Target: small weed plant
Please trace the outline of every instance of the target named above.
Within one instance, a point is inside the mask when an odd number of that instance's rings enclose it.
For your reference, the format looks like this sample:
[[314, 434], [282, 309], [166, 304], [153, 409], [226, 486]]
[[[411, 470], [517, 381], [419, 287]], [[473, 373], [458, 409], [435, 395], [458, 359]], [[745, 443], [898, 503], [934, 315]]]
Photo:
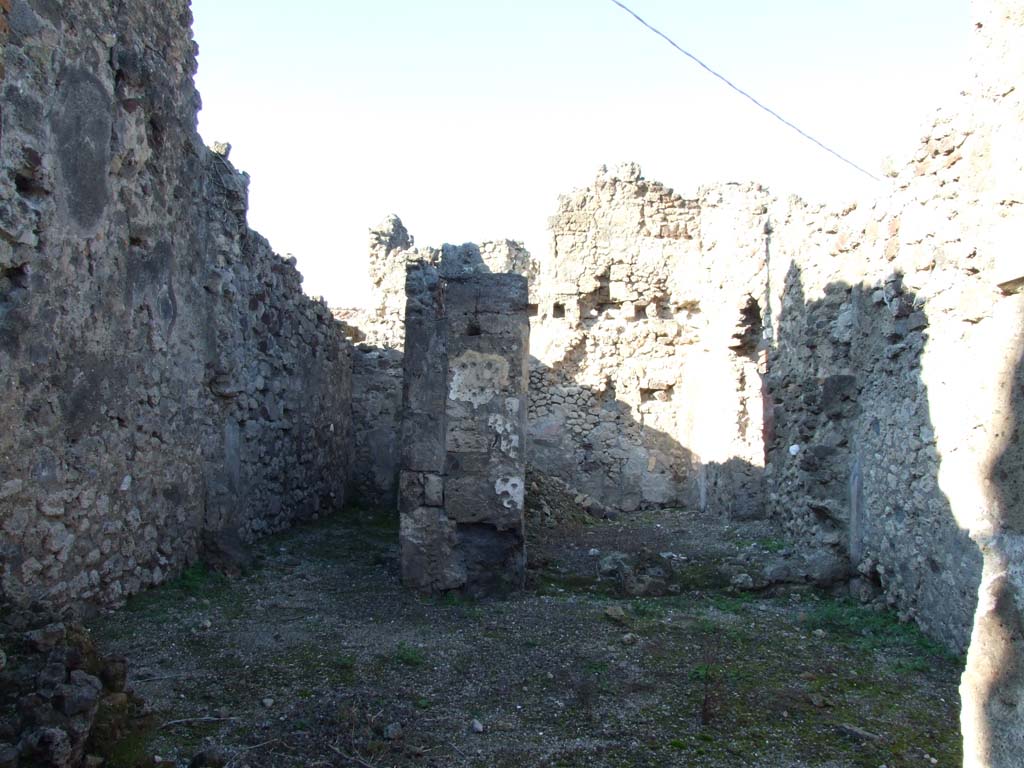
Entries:
[[[936, 657], [951, 661], [957, 658], [940, 644], [924, 635], [916, 625], [910, 622], [902, 622], [890, 611], [878, 611], [860, 604], [850, 599], [831, 600], [827, 599], [820, 602], [809, 610], [806, 623], [810, 630], [820, 629], [830, 633], [843, 642], [863, 651], [903, 650], [917, 657]], [[919, 661], [912, 666], [919, 669], [924, 665]]]
[[425, 654], [421, 649], [400, 641], [394, 653], [394, 658], [400, 663], [409, 667], [420, 667], [426, 664]]

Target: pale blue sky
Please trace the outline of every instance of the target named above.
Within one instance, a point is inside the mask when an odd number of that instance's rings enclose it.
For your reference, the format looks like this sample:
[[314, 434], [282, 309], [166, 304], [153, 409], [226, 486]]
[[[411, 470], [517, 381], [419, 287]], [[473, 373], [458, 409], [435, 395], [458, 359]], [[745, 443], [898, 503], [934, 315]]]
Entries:
[[[332, 305], [361, 303], [366, 297], [366, 230], [392, 212], [401, 216], [420, 245], [504, 238], [521, 239], [541, 259], [547, 251], [546, 223], [560, 194], [590, 183], [599, 165], [637, 160], [646, 175], [686, 193], [712, 181], [759, 180], [781, 193], [852, 195], [869, 191], [872, 183], [766, 116], [648, 31], [608, 0], [364, 0], [192, 0], [199, 47], [200, 130], [206, 142], [231, 141], [233, 162], [252, 176], [250, 222], [280, 252], [296, 255], [310, 295], [324, 295]], [[968, 0], [630, 0], [634, 11], [785, 117], [874, 172], [885, 156], [906, 157], [937, 107], [950, 101], [961, 85], [968, 25]]]

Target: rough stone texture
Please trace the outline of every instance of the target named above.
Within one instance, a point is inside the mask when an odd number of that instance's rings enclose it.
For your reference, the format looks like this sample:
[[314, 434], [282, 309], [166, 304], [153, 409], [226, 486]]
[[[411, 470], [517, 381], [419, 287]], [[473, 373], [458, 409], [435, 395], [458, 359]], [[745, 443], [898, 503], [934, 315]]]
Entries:
[[772, 254], [774, 341], [770, 354], [766, 392], [771, 413], [766, 476], [770, 508], [795, 539], [810, 547], [829, 549], [850, 562], [851, 571], [883, 587], [889, 602], [954, 648], [965, 648], [975, 598], [980, 561], [977, 548], [959, 526], [938, 483], [939, 461], [933, 417], [935, 398], [924, 365], [925, 349], [962, 335], [948, 309], [939, 311], [941, 293], [962, 283], [952, 262], [938, 267], [900, 239], [896, 197], [882, 204], [829, 211], [792, 201], [773, 207]]
[[528, 332], [526, 279], [520, 275], [473, 272], [462, 259], [449, 263], [447, 253], [437, 266], [422, 262], [408, 266], [399, 501], [402, 573], [405, 584], [428, 593], [459, 589], [471, 594], [503, 593], [523, 586], [525, 575], [524, 500]]
[[116, 606], [126, 595], [166, 579], [197, 557], [203, 532], [233, 528], [245, 539], [339, 504], [344, 497], [350, 437], [348, 345], [326, 307], [301, 295], [299, 273], [245, 225], [247, 177], [201, 145], [194, 126], [198, 97], [191, 80], [196, 66], [187, 2], [109, 4], [71, 0], [61, 4], [15, 0], [5, 18], [0, 194], [0, 563], [3, 602], [22, 607], [36, 602], [55, 609], [84, 602]]
[[421, 263], [437, 267], [444, 261], [448, 273], [470, 274], [483, 268], [494, 273], [512, 272], [532, 277], [538, 268], [520, 242], [506, 240], [456, 246], [447, 243], [439, 248], [413, 248], [414, 241], [397, 216], [392, 215], [371, 231], [369, 241], [370, 300], [368, 309], [333, 309], [333, 314], [345, 327], [350, 339], [358, 345], [353, 361], [353, 391], [359, 394], [353, 400], [353, 456], [351, 481], [354, 499], [367, 505], [393, 506], [397, 495], [399, 415], [401, 404], [402, 351], [405, 346], [406, 266]]
[[404, 323], [406, 307], [406, 292], [405, 271], [407, 266], [421, 262], [435, 267], [444, 262], [449, 273], [471, 274], [483, 269], [493, 273], [517, 273], [532, 279], [537, 271], [536, 263], [520, 242], [508, 240], [484, 242], [480, 244], [467, 243], [460, 245], [445, 244], [440, 247], [414, 248], [414, 239], [396, 215], [392, 214], [369, 232], [369, 274], [371, 281], [370, 298], [367, 309], [334, 309], [335, 316], [348, 326], [351, 340], [382, 348], [400, 350], [404, 349]]
[[[954, 648], [966, 648], [985, 555], [986, 581], [1013, 582], [1005, 553], [1012, 550], [1019, 468], [1011, 448], [1021, 403], [1017, 371], [1024, 306], [1018, 288], [1023, 271], [1019, 254], [1021, 179], [1021, 96], [1013, 86], [1024, 72], [1019, 51], [1004, 56], [1003, 47], [1022, 34], [1021, 11], [979, 2], [973, 12], [986, 19], [978, 32], [977, 79], [960, 103], [939, 116], [907, 168], [895, 174], [892, 195], [879, 202], [831, 211], [792, 201], [772, 208], [772, 313], [778, 317], [768, 376], [775, 437], [769, 446], [768, 482], [772, 507], [799, 540], [843, 549], [863, 576], [880, 581], [891, 603]], [[996, 589], [1005, 598], [1011, 586]]]
[[[1024, 16], [1013, 3], [976, 2], [975, 79], [962, 100], [938, 118], [907, 167], [894, 175], [892, 192], [879, 201], [832, 208], [770, 197], [757, 188], [741, 185], [702, 191], [692, 204], [673, 198], [630, 167], [600, 176], [593, 188], [565, 199], [553, 224], [555, 258], [542, 274], [531, 301], [537, 304], [532, 346], [541, 363], [532, 373], [531, 433], [534, 461], [622, 508], [643, 504], [669, 500], [644, 497], [643, 451], [650, 452], [650, 434], [634, 426], [655, 427], [675, 442], [676, 497], [687, 502], [695, 482], [708, 506], [724, 485], [726, 500], [750, 495], [750, 487], [725, 465], [725, 483], [706, 446], [714, 436], [722, 437], [722, 455], [742, 460], [741, 478], [756, 476], [757, 433], [764, 434], [766, 507], [806, 549], [845, 567], [829, 568], [832, 579], [858, 574], [858, 584], [875, 582], [901, 614], [956, 650], [971, 646], [963, 688], [967, 765], [1016, 765], [1024, 751], [1024, 646], [1020, 440], [1024, 270], [1020, 256], [1024, 133], [1021, 87]], [[709, 324], [693, 333], [638, 336], [629, 321], [676, 320], [691, 295], [744, 317], [728, 335]], [[747, 431], [694, 424], [706, 411], [755, 414], [762, 396], [765, 407], [759, 429]], [[750, 357], [765, 376], [763, 395], [749, 369], [721, 367], [726, 345]], [[644, 389], [665, 393], [659, 402], [681, 402], [649, 417], [643, 411]], [[735, 391], [745, 408], [722, 408], [714, 390]], [[706, 355], [698, 366], [677, 350], [688, 343]], [[696, 380], [708, 383], [706, 391], [680, 399], [678, 393]], [[613, 400], [629, 405], [633, 422], [611, 414]], [[615, 476], [614, 460], [624, 461], [623, 483], [595, 481]], [[672, 280], [660, 265], [674, 265], [678, 279]], [[576, 457], [559, 467], [557, 457]]]
[[[528, 450], [540, 486], [563, 488], [581, 505], [610, 512], [688, 503], [727, 516], [776, 515], [828, 581], [856, 575], [855, 588], [871, 595], [876, 585], [894, 606], [955, 649], [971, 644], [962, 688], [966, 764], [1015, 767], [1024, 751], [1024, 458], [1021, 453], [1024, 328], [1023, 240], [1024, 12], [1008, 0], [975, 0], [974, 80], [934, 125], [883, 200], [834, 208], [775, 198], [756, 185], [720, 185], [683, 198], [628, 165], [600, 173], [591, 188], [563, 198], [552, 222], [554, 257], [540, 273], [518, 243], [416, 250], [397, 217], [372, 232], [374, 307], [349, 333], [366, 344], [357, 358], [359, 429], [350, 424], [350, 351], [325, 307], [301, 296], [298, 272], [245, 226], [246, 177], [200, 145], [195, 129], [194, 55], [187, 2], [119, 3], [0, 0], [3, 106], [0, 128], [0, 576], [4, 606], [117, 605], [125, 595], [168, 577], [196, 557], [202, 542], [247, 538], [341, 503], [352, 443], [360, 459], [359, 486], [369, 498], [393, 498], [400, 455], [403, 536], [410, 581], [429, 590], [486, 585], [492, 571], [517, 584], [522, 569], [522, 449]], [[472, 273], [482, 266], [535, 276], [530, 308], [536, 360], [531, 364], [530, 445], [523, 438], [525, 375], [508, 355], [524, 332], [517, 314], [465, 310], [520, 307], [522, 279], [507, 278], [495, 298]], [[28, 752], [68, 761], [77, 747], [67, 733], [44, 726], [25, 745]], [[78, 686], [55, 699], [65, 718], [89, 713], [92, 682], [78, 675]], [[397, 428], [397, 354], [372, 348], [406, 349], [406, 422]], [[55, 666], [35, 681], [54, 689], [73, 680]], [[408, 276], [410, 336], [402, 324]]]
[[[892, 192], [878, 201], [830, 207], [774, 197], [752, 184], [706, 188], [688, 202], [628, 166], [601, 173], [592, 188], [564, 198], [552, 223], [556, 255], [533, 284], [530, 436], [531, 471], [563, 480], [583, 507], [589, 500], [623, 509], [685, 503], [741, 517], [767, 511], [781, 520], [809, 558], [821, 564], [819, 582], [852, 580], [855, 594], [877, 594], [953, 649], [963, 650], [974, 635], [964, 685], [964, 728], [973, 765], [1011, 765], [1020, 753], [1022, 647], [1019, 430], [1022, 329], [1020, 238], [1020, 101], [1013, 83], [991, 87], [988, 72], [1011, 78], [1023, 68], [992, 66], [951, 112], [941, 114], [907, 167], [894, 175]], [[1020, 21], [1005, 7], [978, 30]], [[1008, 45], [998, 34], [975, 57]]]
[[[976, 0], [971, 4], [975, 30], [972, 55], [974, 78], [966, 97], [975, 117], [972, 134], [964, 138], [965, 184], [967, 190], [965, 230], [971, 238], [963, 245], [975, 247], [982, 274], [989, 268], [1000, 293], [988, 293], [994, 299], [980, 322], [972, 323], [965, 346], [978, 354], [971, 365], [939, 368], [950, 387], [945, 404], [952, 409], [977, 397], [981, 400], [971, 411], [987, 418], [968, 426], [953, 419], [951, 412], [945, 410], [939, 446], [945, 456], [962, 447], [958, 461], [942, 468], [939, 481], [948, 494], [960, 524], [969, 526], [985, 558], [966, 671], [961, 686], [965, 766], [1005, 768], [1019, 763], [1024, 752], [1024, 293], [1024, 259], [1020, 258], [1024, 231], [1024, 45], [1024, 7], [1009, 0]], [[969, 471], [970, 487], [963, 487], [961, 471]]]
[[907, 167], [894, 175], [893, 192], [882, 201], [830, 211], [793, 201], [772, 207], [772, 314], [779, 318], [769, 364], [768, 390], [774, 425], [767, 470], [770, 506], [800, 542], [838, 549], [861, 575], [881, 585], [889, 602], [955, 650], [970, 647], [962, 688], [966, 766], [1017, 766], [1024, 751], [1024, 543], [1021, 519], [1024, 462], [1018, 449], [1024, 394], [1020, 361], [1024, 344], [1024, 260], [1020, 259], [1024, 190], [1024, 103], [1022, 97], [1024, 14], [1016, 4], [985, 0], [975, 3], [974, 76], [961, 99], [938, 117]]
[[766, 306], [767, 271], [765, 239], [767, 192], [756, 185], [723, 185], [701, 189], [695, 199], [685, 199], [658, 182], [645, 179], [634, 163], [602, 170], [591, 187], [559, 199], [559, 211], [551, 220], [552, 254], [532, 287], [530, 434], [530, 463], [611, 507], [627, 510], [677, 505], [700, 506], [718, 513], [750, 518], [761, 513], [760, 479], [763, 466], [761, 382], [764, 360], [762, 308]]
[[352, 378], [352, 391], [357, 394], [352, 401], [353, 438], [350, 498], [356, 504], [394, 509], [397, 502], [397, 482], [400, 450], [398, 440], [401, 406], [403, 353], [399, 350], [358, 344], [353, 355]]
[[73, 624], [56, 623], [38, 628], [19, 637], [3, 634], [3, 645], [11, 650], [11, 669], [0, 672], [0, 741], [0, 755], [6, 765], [46, 768], [76, 768], [88, 764], [85, 753], [92, 744], [112, 740], [141, 703], [125, 690], [127, 667], [123, 657], [101, 657], [84, 627]]

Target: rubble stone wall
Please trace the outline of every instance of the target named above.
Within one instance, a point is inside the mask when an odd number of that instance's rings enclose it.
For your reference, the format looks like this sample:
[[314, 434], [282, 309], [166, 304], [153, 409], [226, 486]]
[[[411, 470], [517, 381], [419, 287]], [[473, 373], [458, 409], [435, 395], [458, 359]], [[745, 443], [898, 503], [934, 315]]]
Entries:
[[60, 608], [85, 602], [115, 606], [131, 593], [168, 578], [197, 557], [204, 533], [234, 528], [245, 539], [342, 503], [350, 437], [350, 350], [326, 307], [303, 296], [294, 263], [279, 258], [245, 223], [247, 178], [201, 144], [196, 131], [195, 50], [187, 1], [120, 3], [13, 1], [4, 10], [0, 196], [0, 578], [4, 604]]
[[757, 185], [723, 185], [701, 189], [694, 199], [685, 199], [659, 182], [646, 180], [636, 165], [627, 164], [611, 170], [602, 169], [591, 187], [560, 198], [558, 213], [551, 219], [552, 253], [532, 287], [530, 425], [531, 463], [606, 506], [625, 511], [662, 506], [699, 506], [719, 514], [754, 517], [761, 511], [760, 476], [763, 470], [763, 411], [761, 397], [767, 281], [766, 227], [768, 192]]
[[769, 507], [795, 538], [809, 546], [833, 546], [848, 554], [856, 574], [883, 588], [889, 602], [956, 650], [968, 647], [984, 559], [996, 558], [989, 551], [1014, 546], [1013, 522], [1021, 464], [1008, 447], [1019, 430], [1021, 394], [1018, 365], [1024, 325], [1024, 264], [1019, 257], [1022, 168], [1021, 54], [1002, 50], [1024, 32], [1020, 11], [981, 1], [972, 9], [978, 18], [974, 76], [964, 96], [939, 115], [908, 165], [893, 176], [891, 194], [876, 203], [830, 210], [793, 201], [772, 206], [772, 314], [778, 319], [767, 379], [774, 436], [768, 447]]
[[[972, 355], [971, 366], [945, 364], [949, 385], [939, 447], [944, 455], [959, 455], [958, 460], [942, 467], [939, 479], [963, 525], [971, 518], [970, 531], [982, 550], [984, 565], [966, 670], [961, 686], [965, 765], [1010, 768], [1024, 753], [1024, 292], [1024, 271], [1020, 245], [1024, 240], [1024, 38], [1024, 8], [1009, 0], [976, 0], [972, 4], [974, 81], [968, 93], [975, 119], [971, 136], [965, 139], [967, 167], [966, 186], [971, 196], [969, 232], [1000, 291], [986, 312], [985, 323], [970, 323], [963, 329]], [[954, 419], [957, 407], [970, 402], [972, 416], [983, 416], [982, 430], [972, 429]], [[971, 482], [965, 487], [957, 481], [962, 472], [970, 472]]]
[[[976, 181], [993, 167], [990, 130], [968, 102], [940, 117], [907, 167], [893, 176], [892, 193], [875, 202], [827, 206], [792, 198], [778, 199], [754, 184], [730, 184], [704, 188], [689, 200], [642, 176], [634, 165], [601, 171], [591, 187], [563, 198], [551, 222], [554, 255], [531, 283], [531, 358], [528, 453], [531, 470], [559, 478], [592, 510], [687, 505], [738, 517], [770, 514], [783, 522], [791, 537], [825, 564], [813, 577], [821, 582], [851, 581], [852, 593], [868, 599], [882, 592], [889, 603], [954, 649], [967, 648], [983, 561], [978, 541], [993, 504], [986, 471], [1007, 407], [1008, 368], [1021, 328], [1017, 273], [1004, 245], [1014, 241], [1014, 193]], [[984, 366], [963, 365], [966, 349], [975, 350]]]
[[[903, 201], [900, 192], [881, 203], [832, 211], [790, 200], [773, 208], [772, 258], [774, 338], [769, 357], [766, 393], [772, 427], [766, 472], [768, 509], [804, 547], [830, 549], [849, 564], [855, 592], [868, 596], [881, 588], [890, 604], [955, 649], [966, 649], [982, 560], [963, 520], [958, 520], [939, 481], [941, 462], [939, 412], [945, 383], [928, 373], [937, 347], [953, 361], [968, 326], [961, 290], [990, 292], [983, 278], [972, 279], [956, 238], [943, 243], [938, 265], [931, 247], [920, 249], [920, 235], [900, 225], [923, 203]], [[952, 211], [949, 201], [928, 200], [931, 210]]]
[[399, 433], [402, 387], [403, 354], [401, 350], [362, 343], [356, 346], [352, 359], [352, 421], [353, 425], [352, 448], [352, 464], [349, 499], [355, 504], [369, 508], [395, 509], [397, 501], [397, 482], [399, 467]]

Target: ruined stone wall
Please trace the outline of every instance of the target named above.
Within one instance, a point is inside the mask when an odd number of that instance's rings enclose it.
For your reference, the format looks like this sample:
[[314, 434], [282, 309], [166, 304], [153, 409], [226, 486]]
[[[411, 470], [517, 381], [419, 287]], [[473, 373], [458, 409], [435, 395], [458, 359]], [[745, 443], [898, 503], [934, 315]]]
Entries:
[[796, 539], [808, 545], [833, 547], [848, 557], [865, 590], [876, 584], [898, 610], [954, 649], [970, 648], [962, 687], [965, 766], [1016, 766], [1024, 749], [1024, 590], [1020, 437], [1024, 396], [1021, 358], [1024, 345], [1024, 261], [1020, 256], [1024, 191], [1024, 100], [1022, 96], [1024, 16], [1018, 4], [981, 0], [972, 4], [974, 27], [972, 71], [963, 95], [940, 113], [907, 166], [894, 175], [892, 193], [873, 205], [851, 205], [831, 211], [794, 202], [773, 209], [772, 312], [778, 319], [767, 385], [774, 425], [767, 470], [770, 506]]
[[552, 255], [532, 287], [532, 353], [530, 414], [531, 462], [601, 504], [621, 510], [677, 505], [708, 508], [725, 515], [748, 516], [760, 514], [760, 475], [763, 467], [761, 381], [767, 281], [765, 239], [767, 191], [754, 185], [724, 185], [702, 189], [694, 199], [685, 199], [658, 182], [645, 180], [636, 165], [626, 164], [610, 171], [602, 168], [592, 187], [561, 198], [558, 213], [551, 219]]
[[354, 500], [369, 506], [394, 507], [396, 501], [400, 451], [398, 441], [402, 387], [402, 363], [405, 344], [406, 270], [408, 265], [421, 263], [437, 268], [444, 260], [448, 274], [472, 274], [481, 269], [494, 273], [514, 273], [532, 277], [538, 269], [521, 242], [506, 240], [456, 246], [447, 244], [439, 248], [414, 248], [414, 240], [397, 216], [391, 215], [370, 231], [369, 245], [370, 299], [365, 309], [333, 309], [334, 316], [343, 323], [351, 340], [357, 344], [353, 362], [353, 420], [353, 467], [351, 481]]
[[[971, 206], [972, 231], [983, 266], [991, 265], [993, 278], [1000, 290], [983, 326], [967, 342], [981, 353], [974, 366], [950, 366], [946, 373], [951, 383], [946, 400], [951, 406], [982, 393], [985, 398], [975, 406], [986, 428], [984, 437], [959, 425], [960, 432], [945, 429], [957, 426], [951, 415], [939, 421], [941, 451], [951, 455], [964, 440], [971, 450], [940, 472], [940, 484], [948, 494], [959, 521], [975, 518], [970, 531], [982, 550], [984, 565], [966, 670], [961, 686], [965, 765], [969, 768], [986, 765], [1009, 768], [1024, 754], [1024, 292], [1021, 246], [1024, 234], [1024, 10], [1019, 3], [1006, 0], [976, 0], [971, 4], [974, 29], [972, 60], [975, 77], [967, 94], [976, 118], [971, 136], [965, 139], [968, 189], [977, 202]], [[962, 472], [970, 472], [971, 483], [964, 488], [957, 479]]]
[[[699, 200], [660, 202], [673, 212], [656, 216], [650, 187], [628, 170], [600, 176], [592, 189], [565, 199], [552, 222], [556, 257], [538, 281], [533, 349], [542, 362], [531, 374], [531, 436], [536, 462], [608, 502], [628, 508], [636, 503], [638, 478], [640, 505], [661, 501], [644, 495], [653, 468], [650, 427], [671, 438], [681, 476], [670, 485], [686, 503], [689, 478], [696, 478], [706, 506], [747, 496], [761, 432], [767, 452], [764, 485], [768, 509], [806, 550], [828, 556], [820, 581], [853, 578], [853, 594], [869, 598], [881, 590], [889, 603], [955, 650], [972, 646], [963, 688], [967, 765], [1013, 765], [1024, 749], [1024, 607], [1020, 430], [1024, 333], [1022, 237], [1022, 96], [1024, 16], [1012, 2], [976, 1], [973, 77], [963, 97], [947, 106], [880, 201], [832, 207], [770, 197], [750, 187], [732, 186], [719, 202], [703, 190]], [[628, 322], [677, 319], [693, 295], [701, 304], [720, 302], [734, 315], [740, 307], [744, 321], [724, 335], [725, 323], [641, 337]], [[715, 429], [706, 412], [748, 413], [760, 430]], [[744, 479], [710, 461], [709, 435], [720, 435], [723, 455], [739, 457]], [[751, 355], [752, 368], [724, 366], [723, 345]], [[747, 408], [723, 407], [718, 390], [735, 391]], [[644, 412], [644, 391], [661, 392], [654, 413]], [[745, 306], [728, 286], [736, 281], [749, 287]], [[613, 401], [630, 406], [628, 421], [608, 407]], [[763, 390], [748, 386], [754, 372], [764, 373]], [[700, 365], [678, 347], [705, 353]], [[680, 277], [675, 283], [650, 263]], [[750, 257], [760, 243], [763, 263]], [[756, 400], [765, 405], [759, 425]], [[678, 398], [690, 382], [690, 397]]]
[[453, 250], [454, 263], [445, 258], [436, 266], [421, 261], [408, 266], [399, 502], [402, 575], [404, 584], [428, 593], [460, 589], [472, 595], [502, 593], [525, 585], [524, 497], [528, 335], [526, 277], [475, 270]]
[[[954, 349], [963, 341], [964, 311], [972, 311], [949, 293], [972, 287], [954, 252], [960, 246], [949, 241], [939, 263], [918, 246], [921, 235], [900, 222], [907, 210], [896, 195], [891, 201], [831, 211], [791, 200], [776, 206], [772, 246], [774, 341], [770, 354], [767, 393], [772, 425], [766, 480], [770, 511], [783, 521], [791, 537], [807, 546], [833, 551], [839, 561], [848, 561], [855, 589], [867, 596], [880, 587], [890, 603], [955, 648], [966, 647], [980, 564], [977, 548], [957, 521], [938, 481], [941, 457], [936, 441], [937, 384], [930, 383], [925, 366], [929, 355], [960, 356]], [[951, 167], [958, 162], [950, 152], [943, 161]], [[933, 211], [943, 202], [928, 200]]]
[[213, 296], [212, 312], [217, 324], [215, 359], [204, 361], [207, 390], [213, 395], [215, 429], [223, 419], [223, 450], [207, 453], [206, 528], [238, 527], [245, 539], [287, 527], [294, 521], [340, 508], [345, 500], [351, 457], [352, 351], [325, 303], [304, 296], [294, 258], [285, 259], [275, 254], [265, 239], [245, 226], [247, 179], [216, 154], [207, 153], [205, 212], [208, 220], [205, 236], [205, 291]]
[[397, 501], [397, 482], [399, 458], [399, 432], [402, 384], [403, 354], [401, 350], [358, 344], [352, 356], [352, 418], [353, 424], [351, 490], [350, 498], [354, 504], [371, 508], [394, 509]]
[[[967, 648], [983, 563], [978, 544], [996, 534], [1007, 511], [993, 465], [1020, 406], [1013, 370], [1020, 353], [1023, 310], [1017, 282], [1024, 274], [1015, 244], [1022, 230], [1018, 204], [1022, 182], [1020, 102], [1012, 82], [992, 85], [993, 75], [1008, 72], [1002, 64], [982, 67], [970, 92], [938, 117], [909, 164], [894, 177], [892, 194], [877, 203], [828, 210], [794, 201], [773, 205], [772, 270], [773, 313], [777, 320], [768, 387], [774, 424], [768, 469], [770, 507], [796, 538], [812, 546], [829, 546], [849, 555], [854, 572], [881, 587], [891, 603], [953, 648]], [[978, 31], [1005, 25], [1012, 16], [995, 13]]]
[[531, 286], [530, 463], [582, 493], [582, 505], [625, 509], [684, 503], [735, 516], [770, 512], [804, 551], [820, 554], [819, 582], [851, 581], [853, 595], [883, 598], [951, 648], [963, 650], [974, 637], [965, 684], [965, 733], [973, 733], [978, 766], [1020, 753], [1024, 627], [1022, 616], [1020, 451], [1022, 304], [1021, 131], [1022, 17], [1014, 3], [980, 0], [975, 3], [974, 78], [938, 118], [881, 198], [833, 207], [774, 197], [756, 185], [716, 185], [685, 199], [628, 166], [600, 173], [592, 187], [563, 198], [552, 222], [553, 256]]
[[333, 310], [335, 316], [345, 324], [353, 341], [375, 347], [396, 350], [404, 350], [404, 328], [406, 305], [406, 266], [421, 263], [437, 267], [444, 261], [449, 272], [471, 274], [481, 269], [494, 273], [516, 273], [533, 279], [539, 268], [521, 242], [509, 240], [487, 241], [480, 244], [468, 243], [460, 245], [445, 244], [440, 247], [414, 247], [414, 239], [397, 215], [391, 214], [369, 231], [368, 268], [371, 285], [367, 307], [355, 309], [340, 308]]
[[79, 1], [13, 0], [3, 14], [8, 34], [3, 49], [0, 199], [0, 555], [3, 603], [56, 609], [81, 602], [115, 605], [130, 593], [168, 578], [197, 556], [204, 533], [233, 528], [246, 538], [342, 503], [350, 435], [350, 354], [326, 307], [302, 296], [298, 272], [245, 226], [246, 178], [201, 145], [194, 126], [198, 97], [191, 80], [196, 64], [186, 0], [111, 4]]
[[[853, 593], [866, 598], [883, 591], [888, 602], [953, 648], [966, 649], [982, 565], [977, 539], [992, 502], [981, 502], [999, 419], [1021, 328], [1017, 277], [1004, 248], [1013, 238], [1014, 192], [976, 189], [979, 167], [992, 168], [990, 126], [1017, 124], [993, 114], [971, 115], [966, 105], [940, 118], [909, 166], [895, 176], [893, 193], [879, 201], [832, 207], [773, 197], [754, 185], [729, 185], [704, 189], [689, 202], [644, 179], [633, 166], [602, 173], [592, 188], [564, 198], [552, 223], [555, 256], [534, 284], [530, 420], [532, 463], [603, 504], [624, 509], [676, 503], [696, 505], [740, 516], [764, 509], [783, 522], [792, 538], [831, 563], [814, 577], [825, 582], [852, 579]], [[981, 354], [982, 367], [963, 364], [967, 349]]]

